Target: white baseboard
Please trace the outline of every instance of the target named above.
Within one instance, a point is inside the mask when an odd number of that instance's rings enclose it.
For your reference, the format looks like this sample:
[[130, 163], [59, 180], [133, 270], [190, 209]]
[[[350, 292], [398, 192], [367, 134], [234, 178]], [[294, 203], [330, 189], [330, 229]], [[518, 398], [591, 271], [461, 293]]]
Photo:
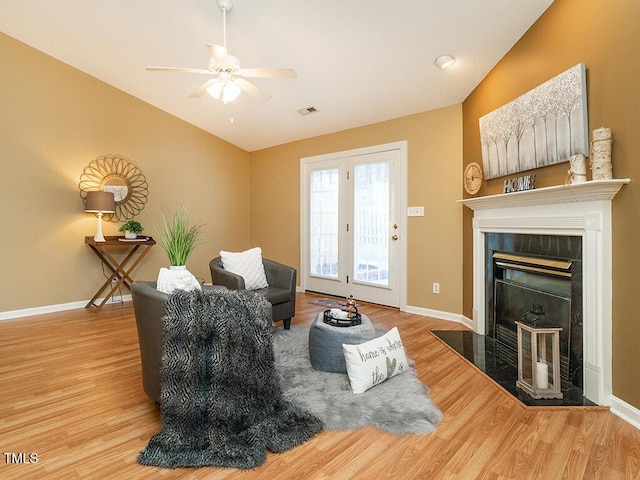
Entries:
[[474, 330], [473, 325], [473, 320], [463, 315], [461, 315], [461, 322], [471, 330]]
[[[89, 300], [85, 300], [60, 304], [23, 309], [10, 311], [0, 312], [0, 321], [51, 313], [82, 308], [87, 304]], [[123, 302], [131, 301], [131, 294], [127, 295], [117, 296], [115, 302], [113, 298], [105, 304], [107, 305]], [[96, 300], [95, 304], [100, 304], [103, 299], [101, 298]]]
[[610, 411], [635, 427], [635, 428], [640, 429], [640, 409], [637, 408], [612, 395], [611, 400]]
[[420, 307], [416, 307], [407, 305], [405, 312], [410, 313], [445, 320], [461, 323], [468, 325], [466, 321], [467, 319], [463, 315], [459, 314]]

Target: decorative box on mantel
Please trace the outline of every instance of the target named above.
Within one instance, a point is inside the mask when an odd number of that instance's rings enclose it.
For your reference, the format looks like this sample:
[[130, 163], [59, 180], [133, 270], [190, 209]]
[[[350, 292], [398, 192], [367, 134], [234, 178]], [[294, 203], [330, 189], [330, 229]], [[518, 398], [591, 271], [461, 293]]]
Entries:
[[517, 192], [464, 199], [457, 202], [473, 210], [473, 304], [472, 317], [467, 324], [478, 334], [485, 335], [487, 316], [485, 290], [486, 281], [485, 234], [492, 232], [541, 235], [567, 235], [581, 237], [583, 257], [583, 358], [584, 396], [598, 405], [611, 405], [612, 368], [611, 336], [612, 330], [612, 224], [611, 203], [616, 194], [631, 179], [609, 179], [540, 188]]

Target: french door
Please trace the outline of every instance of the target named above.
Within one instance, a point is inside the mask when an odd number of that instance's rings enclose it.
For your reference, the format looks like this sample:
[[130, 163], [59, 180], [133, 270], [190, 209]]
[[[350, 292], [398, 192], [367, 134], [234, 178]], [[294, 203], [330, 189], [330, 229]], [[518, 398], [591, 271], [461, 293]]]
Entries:
[[359, 300], [397, 307], [401, 304], [404, 240], [403, 236], [402, 207], [405, 202], [401, 194], [405, 154], [404, 143], [400, 143], [302, 159], [302, 243], [302, 282], [304, 289], [327, 294], [345, 297], [352, 295]]

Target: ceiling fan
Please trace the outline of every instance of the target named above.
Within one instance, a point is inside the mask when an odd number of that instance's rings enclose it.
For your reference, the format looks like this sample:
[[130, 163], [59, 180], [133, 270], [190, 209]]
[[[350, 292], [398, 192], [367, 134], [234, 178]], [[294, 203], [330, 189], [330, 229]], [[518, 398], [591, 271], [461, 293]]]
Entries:
[[226, 14], [232, 10], [233, 5], [231, 0], [216, 0], [223, 15], [223, 45], [207, 44], [210, 56], [208, 69], [173, 67], [148, 66], [145, 70], [152, 71], [185, 72], [206, 75], [212, 77], [201, 85], [198, 89], [189, 96], [193, 98], [199, 98], [206, 92], [217, 99], [221, 99], [225, 104], [235, 100], [243, 91], [250, 95], [258, 98], [269, 99], [270, 95], [246, 79], [249, 78], [297, 78], [297, 73], [292, 68], [241, 68], [239, 59], [228, 54], [226, 46]]

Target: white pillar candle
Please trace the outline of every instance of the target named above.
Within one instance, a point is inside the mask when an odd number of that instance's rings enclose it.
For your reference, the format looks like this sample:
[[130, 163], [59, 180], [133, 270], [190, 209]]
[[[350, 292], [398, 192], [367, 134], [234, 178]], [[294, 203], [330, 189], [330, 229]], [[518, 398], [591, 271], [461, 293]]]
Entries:
[[536, 368], [537, 368], [536, 372], [537, 382], [537, 388], [542, 389], [548, 389], [548, 365], [544, 362], [537, 362]]

